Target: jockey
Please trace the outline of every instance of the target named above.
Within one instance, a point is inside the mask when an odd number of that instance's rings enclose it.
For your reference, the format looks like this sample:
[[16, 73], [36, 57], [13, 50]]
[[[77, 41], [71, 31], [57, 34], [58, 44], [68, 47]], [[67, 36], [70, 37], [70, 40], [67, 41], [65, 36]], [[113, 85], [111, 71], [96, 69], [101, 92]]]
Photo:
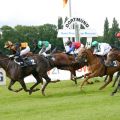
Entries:
[[93, 41], [91, 46], [95, 49], [94, 50], [93, 54], [100, 55], [100, 56], [104, 56], [108, 54], [108, 52], [113, 48], [107, 43], [98, 43], [97, 41]]
[[50, 50], [51, 50], [51, 45], [48, 41], [44, 41], [38, 40], [40, 41], [35, 41], [33, 42], [37, 42], [35, 46], [34, 44], [35, 48], [34, 51], [32, 52], [34, 52], [38, 49], [40, 49], [39, 54], [44, 54], [42, 55], [47, 56], [46, 52]]
[[69, 39], [66, 43], [67, 46], [68, 44], [69, 48], [69, 50], [65, 53], [67, 54], [71, 54], [69, 53], [73, 52], [75, 57], [76, 57], [75, 53], [74, 53], [76, 49], [76, 53], [78, 53], [81, 47], [85, 47], [84, 46], [81, 42], [71, 42]]
[[[23, 56], [27, 54], [29, 51], [30, 53], [30, 47], [29, 47], [27, 42], [23, 42], [14, 44], [10, 41], [9, 41], [5, 44], [4, 48], [7, 48], [13, 50], [12, 48], [13, 46], [14, 50], [15, 50], [14, 54], [13, 52], [14, 56], [17, 56], [21, 62], [21, 66], [22, 64], [23, 68], [25, 64], [24, 63]], [[12, 46], [11, 48], [11, 44]]]
[[120, 40], [120, 32], [119, 32], [115, 34], [115, 37], [119, 39], [117, 40]]
[[21, 56], [26, 55], [29, 51], [30, 53], [30, 47], [29, 47], [27, 42], [22, 42], [20, 43], [16, 43], [15, 45], [16, 51], [15, 55], [17, 56]]
[[20, 43], [16, 43], [15, 45], [16, 51], [15, 56], [19, 56], [17, 57], [19, 58], [21, 62], [21, 66], [23, 67], [27, 66], [27, 63], [26, 65], [24, 59], [23, 61], [23, 56], [27, 54], [29, 51], [30, 53], [30, 47], [29, 47], [27, 42], [22, 42]]

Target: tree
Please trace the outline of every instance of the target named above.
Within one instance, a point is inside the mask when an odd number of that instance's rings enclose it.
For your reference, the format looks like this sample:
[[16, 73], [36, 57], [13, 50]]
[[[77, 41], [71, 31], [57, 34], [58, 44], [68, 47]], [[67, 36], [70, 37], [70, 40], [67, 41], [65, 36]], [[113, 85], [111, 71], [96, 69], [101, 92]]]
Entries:
[[109, 37], [110, 41], [110, 44], [115, 45], [115, 44], [117, 40], [116, 36], [115, 38], [115, 33], [119, 31], [119, 25], [116, 19], [114, 17], [113, 19], [112, 27], [109, 31], [109, 35], [110, 39]]
[[59, 17], [58, 20], [58, 29], [63, 29], [63, 21], [62, 17]]
[[107, 18], [105, 19], [104, 28], [104, 34], [103, 38], [104, 42], [109, 42], [109, 23]]

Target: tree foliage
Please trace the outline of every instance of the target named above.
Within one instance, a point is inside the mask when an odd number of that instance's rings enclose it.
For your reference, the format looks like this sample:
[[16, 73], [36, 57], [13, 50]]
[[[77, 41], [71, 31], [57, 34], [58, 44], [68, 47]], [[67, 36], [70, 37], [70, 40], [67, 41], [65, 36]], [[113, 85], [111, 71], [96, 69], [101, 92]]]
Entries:
[[58, 29], [63, 29], [63, 21], [62, 17], [59, 17], [58, 20]]
[[109, 38], [109, 23], [107, 17], [105, 20], [104, 27], [104, 31], [103, 38], [104, 42], [108, 42]]
[[43, 24], [45, 25], [37, 26], [26, 26], [18, 25], [13, 28], [9, 26], [2, 26], [1, 28], [2, 34], [3, 32], [0, 42], [0, 46], [3, 51], [6, 51], [6, 49], [4, 49], [4, 46], [5, 42], [9, 40], [15, 43], [18, 42], [23, 42], [25, 41], [29, 43], [27, 44], [29, 44], [31, 48], [33, 48], [32, 44], [32, 40], [36, 39], [37, 40], [45, 40], [49, 41], [52, 45], [52, 48], [57, 47], [61, 49], [63, 49], [63, 44], [62, 40], [58, 39], [57, 36], [57, 26], [52, 24]]

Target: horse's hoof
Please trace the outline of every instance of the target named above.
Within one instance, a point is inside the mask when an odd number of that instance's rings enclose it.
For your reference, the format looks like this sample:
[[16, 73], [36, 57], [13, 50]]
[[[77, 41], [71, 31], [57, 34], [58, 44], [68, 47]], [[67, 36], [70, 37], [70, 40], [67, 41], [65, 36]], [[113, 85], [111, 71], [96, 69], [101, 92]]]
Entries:
[[87, 84], [94, 84], [94, 82], [90, 81], [92, 82], [88, 82]]
[[111, 93], [111, 96], [114, 96], [114, 93]]
[[29, 92], [29, 95], [33, 94], [32, 93], [31, 89]]
[[60, 82], [59, 78], [58, 80], [57, 78], [57, 82]]
[[104, 88], [100, 87], [99, 90], [102, 90]]
[[101, 82], [99, 80], [95, 80], [95, 82]]
[[45, 94], [42, 90], [42, 95], [45, 96]]
[[82, 90], [82, 86], [80, 86], [80, 90]]

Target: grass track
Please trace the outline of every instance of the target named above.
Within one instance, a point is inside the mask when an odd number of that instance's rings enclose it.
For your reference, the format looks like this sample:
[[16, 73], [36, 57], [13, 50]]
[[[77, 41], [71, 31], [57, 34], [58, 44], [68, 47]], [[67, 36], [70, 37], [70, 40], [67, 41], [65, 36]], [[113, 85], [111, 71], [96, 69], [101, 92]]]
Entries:
[[[7, 86], [0, 86], [0, 120], [120, 120], [120, 114], [119, 116], [120, 108], [120, 93], [117, 93], [115, 96], [111, 97], [110, 94], [113, 89], [111, 86], [111, 84], [104, 89], [105, 90], [99, 91], [98, 88], [104, 83], [102, 82], [96, 83], [92, 85], [85, 85], [82, 91], [80, 91], [79, 84], [80, 86], [80, 82], [79, 80], [77, 87], [73, 82], [69, 81], [61, 81], [61, 82], [54, 84], [49, 84], [46, 90], [46, 95], [45, 97], [41, 95], [40, 91], [37, 92], [32, 94], [31, 96], [26, 93], [23, 91], [16, 93], [8, 91]], [[17, 83], [15, 86], [17, 89], [19, 86]], [[27, 87], [29, 87], [33, 84], [28, 84]]]

